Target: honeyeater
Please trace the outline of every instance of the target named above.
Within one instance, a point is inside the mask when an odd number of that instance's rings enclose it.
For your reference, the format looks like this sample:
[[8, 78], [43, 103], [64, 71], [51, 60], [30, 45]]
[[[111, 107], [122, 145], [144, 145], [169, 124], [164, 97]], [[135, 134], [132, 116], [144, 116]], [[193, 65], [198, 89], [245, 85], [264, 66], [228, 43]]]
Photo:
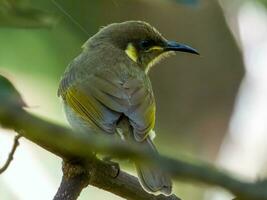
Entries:
[[[146, 22], [138, 21], [128, 21], [120, 23], [114, 23], [102, 28], [84, 44], [82, 53], [70, 63], [61, 79], [58, 94], [63, 99], [65, 112], [68, 120], [74, 130], [87, 134], [94, 133], [118, 136], [126, 142], [131, 140], [152, 150], [157, 152], [155, 146], [153, 145], [151, 136], [154, 132], [156, 106], [151, 83], [148, 74], [151, 67], [159, 60], [178, 51], [193, 53], [198, 54], [196, 50], [186, 45], [171, 41], [166, 40], [157, 30]], [[141, 184], [146, 191], [152, 193], [162, 193], [166, 195], [170, 195], [172, 190], [172, 183], [169, 175], [162, 170], [157, 166], [153, 166], [146, 163], [136, 162], [137, 173]]]

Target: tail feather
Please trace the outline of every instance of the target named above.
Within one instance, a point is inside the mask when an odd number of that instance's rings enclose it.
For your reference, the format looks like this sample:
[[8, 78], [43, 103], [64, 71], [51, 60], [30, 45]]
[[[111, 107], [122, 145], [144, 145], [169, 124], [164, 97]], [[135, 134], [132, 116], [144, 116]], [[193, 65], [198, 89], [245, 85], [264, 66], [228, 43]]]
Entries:
[[[159, 194], [163, 194], [167, 196], [171, 195], [172, 189], [172, 183], [169, 175], [166, 173], [158, 166], [156, 164], [146, 163], [135, 161], [135, 163], [139, 180], [142, 186], [148, 193]], [[149, 148], [156, 153], [158, 153], [156, 148], [151, 140], [151, 137], [147, 137], [144, 141], [140, 142], [136, 141], [134, 137], [131, 133], [132, 133], [132, 127], [130, 126], [127, 118], [122, 118], [120, 122], [118, 123], [117, 130], [118, 134], [122, 137], [122, 139], [127, 141], [127, 140], [131, 141], [138, 142], [138, 144], [143, 145], [147, 148]]]
[[[154, 164], [136, 162], [137, 173], [141, 184], [142, 186], [147, 192], [157, 194], [157, 193], [161, 193], [165, 195], [171, 195], [172, 189], [172, 183], [169, 175], [167, 174], [157, 166]], [[149, 145], [156, 153], [157, 151], [151, 140], [148, 137], [145, 142], [144, 140], [144, 145]]]

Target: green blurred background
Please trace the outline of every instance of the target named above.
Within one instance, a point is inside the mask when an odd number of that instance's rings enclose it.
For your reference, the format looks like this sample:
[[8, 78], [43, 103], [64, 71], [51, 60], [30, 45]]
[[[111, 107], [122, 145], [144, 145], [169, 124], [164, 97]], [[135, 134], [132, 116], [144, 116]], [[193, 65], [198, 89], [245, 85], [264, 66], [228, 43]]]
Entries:
[[[162, 62], [154, 67], [150, 74], [157, 103], [156, 138], [155, 142], [160, 152], [175, 158], [181, 158], [189, 160], [198, 159], [210, 162], [215, 162], [222, 142], [228, 131], [228, 126], [234, 107], [237, 94], [244, 72], [242, 52], [242, 46], [233, 32], [238, 26], [231, 25], [231, 20], [237, 18], [237, 11], [246, 1], [239, 0], [229, 1], [201, 0], [197, 1], [153, 0], [80, 0], [76, 1], [62, 0], [56, 1], [87, 31], [89, 35], [62, 13], [52, 1], [32, 0], [0, 0], [0, 72], [10, 78], [21, 93], [29, 106], [28, 110], [52, 121], [67, 125], [60, 102], [56, 94], [60, 78], [65, 68], [72, 59], [80, 53], [82, 44], [101, 27], [113, 22], [120, 22], [128, 20], [141, 20], [146, 21], [153, 25], [167, 38], [191, 45], [202, 53], [199, 57], [181, 53]], [[22, 139], [16, 158], [9, 171], [0, 178], [0, 193], [1, 199], [51, 199], [59, 184], [61, 173], [61, 160], [40, 148]], [[192, 200], [208, 199], [205, 195], [206, 186], [193, 183], [186, 183], [182, 181], [175, 183], [175, 193], [184, 199]], [[115, 200], [122, 199], [107, 192], [90, 187], [82, 192], [80, 199], [110, 199]], [[0, 149], [6, 147], [7, 151], [1, 150], [1, 157], [5, 157], [12, 140], [11, 136], [2, 129], [3, 135], [0, 139]], [[134, 171], [128, 161], [123, 161], [126, 168]], [[21, 191], [17, 188], [16, 184], [23, 184]], [[26, 181], [22, 174], [28, 177]]]

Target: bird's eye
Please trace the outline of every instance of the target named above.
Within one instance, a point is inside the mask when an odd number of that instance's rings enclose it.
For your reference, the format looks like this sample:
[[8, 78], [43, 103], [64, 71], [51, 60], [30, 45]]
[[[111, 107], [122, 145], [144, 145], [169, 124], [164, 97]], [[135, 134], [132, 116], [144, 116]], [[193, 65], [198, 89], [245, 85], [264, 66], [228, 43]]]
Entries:
[[148, 49], [151, 45], [151, 41], [147, 40], [144, 40], [140, 42], [140, 47], [143, 49]]

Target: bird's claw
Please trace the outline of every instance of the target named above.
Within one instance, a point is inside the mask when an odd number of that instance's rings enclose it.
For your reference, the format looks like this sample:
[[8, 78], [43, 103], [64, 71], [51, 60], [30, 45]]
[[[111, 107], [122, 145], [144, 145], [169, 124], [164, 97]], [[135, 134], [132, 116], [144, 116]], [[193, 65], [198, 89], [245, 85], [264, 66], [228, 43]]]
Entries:
[[104, 157], [103, 160], [107, 165], [111, 166], [112, 170], [111, 176], [114, 178], [115, 178], [119, 175], [120, 171], [120, 167], [118, 163], [111, 160], [113, 159], [110, 157]]

